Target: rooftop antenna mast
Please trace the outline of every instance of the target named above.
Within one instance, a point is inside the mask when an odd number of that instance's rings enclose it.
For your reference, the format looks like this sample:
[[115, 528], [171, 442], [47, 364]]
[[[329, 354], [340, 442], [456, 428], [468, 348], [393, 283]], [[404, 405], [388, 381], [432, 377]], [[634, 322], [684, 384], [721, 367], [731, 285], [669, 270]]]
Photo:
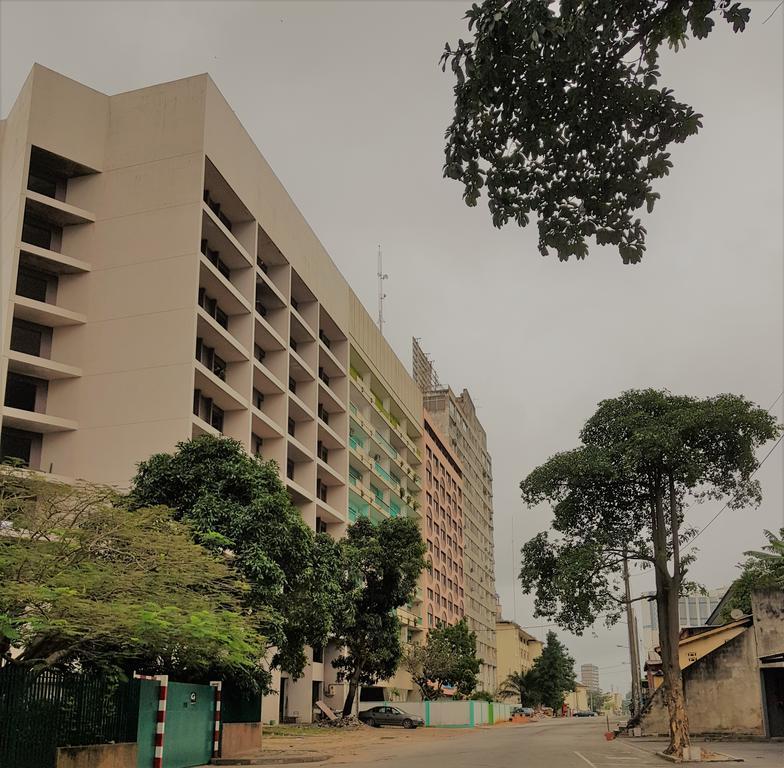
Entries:
[[378, 326], [381, 334], [383, 337], [383, 325], [384, 321], [383, 312], [383, 303], [386, 296], [383, 289], [383, 281], [388, 279], [388, 274], [383, 272], [382, 250], [380, 244], [378, 247], [378, 269], [377, 273], [378, 283]]

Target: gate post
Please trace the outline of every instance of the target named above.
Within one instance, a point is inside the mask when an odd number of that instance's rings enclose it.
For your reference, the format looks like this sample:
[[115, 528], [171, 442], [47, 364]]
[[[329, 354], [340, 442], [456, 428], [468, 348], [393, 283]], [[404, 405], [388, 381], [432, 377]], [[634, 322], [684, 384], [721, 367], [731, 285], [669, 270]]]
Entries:
[[212, 757], [221, 757], [221, 727], [222, 723], [221, 706], [222, 681], [210, 681], [210, 685], [215, 689], [214, 727], [213, 736], [213, 742]]
[[168, 675], [157, 675], [155, 676], [159, 683], [159, 696], [157, 717], [156, 724], [155, 749], [153, 763], [153, 768], [162, 768], [163, 764], [163, 757], [164, 735], [166, 712], [168, 688]]

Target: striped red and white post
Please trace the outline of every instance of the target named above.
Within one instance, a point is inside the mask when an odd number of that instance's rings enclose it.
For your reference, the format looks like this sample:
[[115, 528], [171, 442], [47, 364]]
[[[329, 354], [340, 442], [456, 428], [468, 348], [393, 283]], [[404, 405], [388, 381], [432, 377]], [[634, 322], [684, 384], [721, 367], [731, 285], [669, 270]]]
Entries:
[[222, 716], [221, 712], [222, 686], [222, 681], [211, 681], [210, 685], [215, 688], [214, 728], [213, 735], [213, 750], [212, 757], [221, 757], [221, 722]]
[[162, 768], [163, 762], [164, 735], [168, 690], [168, 675], [157, 675], [156, 678], [159, 682], [159, 688], [158, 707], [156, 723], [155, 746], [153, 764], [153, 768]]
[[159, 681], [158, 698], [158, 707], [156, 715], [156, 726], [154, 750], [153, 764], [153, 768], [162, 768], [163, 762], [163, 754], [164, 734], [168, 686], [168, 675], [144, 675], [134, 672], [133, 677], [136, 679]]

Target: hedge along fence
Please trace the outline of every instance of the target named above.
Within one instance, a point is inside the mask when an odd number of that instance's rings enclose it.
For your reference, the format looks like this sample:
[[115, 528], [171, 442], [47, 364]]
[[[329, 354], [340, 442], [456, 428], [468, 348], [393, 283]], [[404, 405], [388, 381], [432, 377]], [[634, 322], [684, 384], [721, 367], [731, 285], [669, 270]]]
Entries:
[[391, 706], [397, 706], [409, 713], [421, 717], [425, 722], [425, 726], [442, 727], [474, 727], [482, 725], [488, 725], [509, 720], [514, 705], [508, 703], [477, 701], [457, 701], [439, 700], [441, 701], [402, 702]]

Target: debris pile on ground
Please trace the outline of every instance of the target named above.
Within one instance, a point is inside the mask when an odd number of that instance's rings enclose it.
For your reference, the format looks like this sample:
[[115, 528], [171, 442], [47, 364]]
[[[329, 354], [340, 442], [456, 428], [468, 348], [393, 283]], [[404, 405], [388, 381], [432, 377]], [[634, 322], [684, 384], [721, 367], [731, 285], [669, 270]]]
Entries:
[[324, 719], [320, 720], [316, 723], [318, 727], [329, 728], [357, 729], [369, 727], [355, 716], [351, 715], [346, 717], [339, 717], [334, 720]]

